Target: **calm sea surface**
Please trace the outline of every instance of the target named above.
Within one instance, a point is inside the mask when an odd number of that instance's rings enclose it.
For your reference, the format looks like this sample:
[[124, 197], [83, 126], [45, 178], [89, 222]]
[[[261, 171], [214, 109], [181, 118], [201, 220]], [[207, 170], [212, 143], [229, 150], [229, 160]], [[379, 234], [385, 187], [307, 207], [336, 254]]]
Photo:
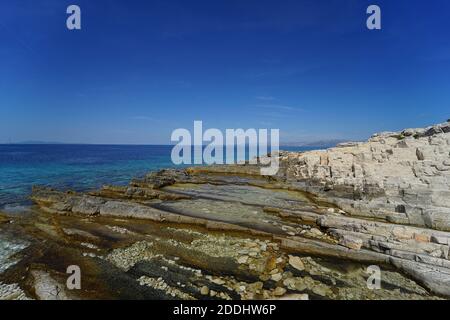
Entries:
[[[98, 188], [105, 184], [126, 185], [131, 178], [141, 176], [150, 171], [174, 167], [170, 157], [172, 146], [113, 145], [12, 145], [0, 145], [0, 208], [12, 208], [29, 204], [28, 198], [32, 185], [47, 185], [55, 188], [70, 189], [81, 191]], [[286, 147], [280, 149], [292, 151], [304, 151], [306, 148]]]

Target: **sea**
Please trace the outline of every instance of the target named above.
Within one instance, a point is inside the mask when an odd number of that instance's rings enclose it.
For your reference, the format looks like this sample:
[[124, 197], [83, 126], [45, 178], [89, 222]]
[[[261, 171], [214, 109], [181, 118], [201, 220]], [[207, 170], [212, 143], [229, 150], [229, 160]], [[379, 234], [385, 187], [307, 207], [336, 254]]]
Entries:
[[[31, 204], [29, 197], [33, 185], [45, 185], [56, 189], [82, 191], [97, 189], [106, 184], [125, 185], [133, 178], [140, 177], [150, 172], [165, 168], [173, 168], [180, 167], [173, 164], [171, 160], [172, 145], [95, 145], [61, 144], [0, 144], [0, 210], [9, 211], [20, 211], [23, 206], [27, 206]], [[280, 149], [288, 151], [304, 151], [318, 148], [310, 147], [291, 147], [280, 147]]]

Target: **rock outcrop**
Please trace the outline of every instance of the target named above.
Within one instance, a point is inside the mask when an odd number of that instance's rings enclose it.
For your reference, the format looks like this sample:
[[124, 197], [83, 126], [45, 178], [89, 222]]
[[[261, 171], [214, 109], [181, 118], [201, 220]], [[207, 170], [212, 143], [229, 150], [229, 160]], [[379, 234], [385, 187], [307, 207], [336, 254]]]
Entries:
[[281, 175], [284, 179], [302, 189], [324, 197], [351, 215], [384, 220], [390, 222], [425, 227], [437, 230], [450, 231], [450, 124], [449, 122], [422, 129], [407, 129], [400, 132], [391, 132], [376, 134], [366, 143], [343, 143], [332, 149], [299, 153], [283, 153], [281, 157], [283, 168]]
[[336, 204], [339, 208], [341, 215], [330, 215], [319, 218], [316, 223], [337, 239], [341, 245], [354, 250], [364, 248], [385, 254], [390, 263], [423, 282], [433, 291], [448, 295], [450, 291], [450, 263], [449, 259], [450, 229], [450, 122], [421, 129], [406, 129], [400, 132], [387, 132], [373, 135], [366, 143], [344, 143], [330, 149], [300, 153], [280, 153], [280, 160], [282, 167], [278, 178], [287, 184]]

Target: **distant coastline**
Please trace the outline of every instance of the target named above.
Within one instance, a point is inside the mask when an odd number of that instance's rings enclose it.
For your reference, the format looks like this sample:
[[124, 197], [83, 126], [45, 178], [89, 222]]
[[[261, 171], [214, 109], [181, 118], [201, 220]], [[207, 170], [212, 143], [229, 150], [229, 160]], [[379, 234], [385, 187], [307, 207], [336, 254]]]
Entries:
[[[83, 145], [116, 146], [172, 146], [176, 143], [157, 144], [137, 144], [105, 143], [82, 143], [84, 142], [77, 143], [73, 143], [53, 141], [37, 141], [29, 140], [31, 141], [6, 142], [0, 143], [0, 145]], [[309, 142], [305, 141], [293, 142], [285, 142], [280, 144], [280, 148], [287, 147], [289, 148], [294, 147], [321, 148], [329, 148], [334, 147], [340, 143], [349, 141], [346, 139], [332, 139], [330, 140], [320, 140]]]

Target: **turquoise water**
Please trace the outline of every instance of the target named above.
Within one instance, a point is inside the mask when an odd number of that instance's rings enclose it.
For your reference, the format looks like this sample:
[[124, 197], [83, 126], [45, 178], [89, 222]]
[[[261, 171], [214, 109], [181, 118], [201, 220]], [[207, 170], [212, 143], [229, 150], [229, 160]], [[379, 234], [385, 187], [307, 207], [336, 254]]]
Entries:
[[114, 184], [123, 185], [128, 183], [131, 178], [144, 175], [148, 171], [174, 166], [170, 159], [171, 146], [123, 146], [101, 145], [0, 145], [0, 206], [27, 203], [27, 199], [33, 185], [47, 185], [55, 188], [79, 190], [87, 190], [97, 188], [105, 184]]
[[[29, 204], [28, 197], [33, 185], [47, 185], [55, 188], [82, 191], [98, 188], [105, 184], [126, 185], [132, 178], [142, 176], [149, 171], [174, 167], [170, 157], [172, 146], [112, 145], [0, 145], [0, 208]], [[285, 148], [294, 151], [301, 151], [305, 148], [291, 148]]]

